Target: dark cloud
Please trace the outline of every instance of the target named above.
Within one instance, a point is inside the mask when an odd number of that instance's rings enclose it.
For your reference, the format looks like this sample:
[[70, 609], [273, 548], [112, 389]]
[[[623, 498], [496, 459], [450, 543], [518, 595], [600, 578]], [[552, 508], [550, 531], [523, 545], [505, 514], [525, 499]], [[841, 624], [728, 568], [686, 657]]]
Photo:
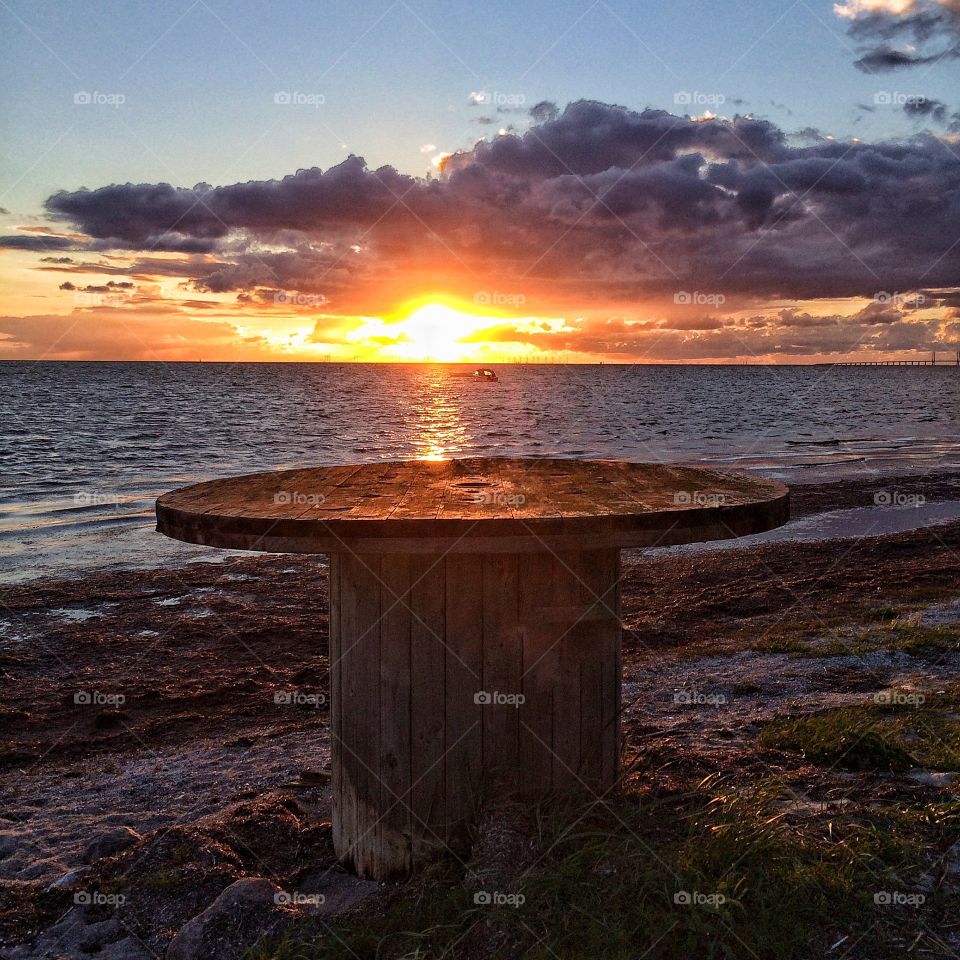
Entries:
[[945, 124], [948, 119], [948, 106], [940, 100], [918, 97], [907, 99], [903, 106], [903, 111], [913, 118], [928, 118], [940, 124]]
[[932, 63], [944, 59], [945, 53], [925, 56], [906, 51], [895, 49], [885, 45], [881, 45], [855, 61], [855, 66], [862, 71], [868, 73], [885, 72], [895, 70], [899, 68], [916, 66]]
[[849, 21], [849, 33], [864, 52], [854, 65], [866, 73], [886, 72], [960, 57], [960, 0], [913, 0], [905, 5], [865, 3], [861, 0], [848, 0], [835, 6], [836, 13]]
[[63, 237], [40, 235], [11, 235], [9, 236], [0, 236], [0, 248], [25, 250], [30, 251], [73, 250], [83, 247], [72, 239]]
[[135, 284], [128, 281], [114, 282], [116, 281], [109, 281], [103, 285], [88, 285], [79, 287], [69, 281], [59, 284], [59, 289], [67, 291], [74, 291], [88, 293], [113, 293], [118, 291], [135, 289]]
[[820, 129], [811, 126], [807, 126], [796, 131], [793, 135], [796, 139], [807, 141], [818, 141], [826, 139]]
[[110, 241], [120, 248], [201, 252], [212, 250], [232, 229], [241, 228], [260, 233], [284, 230], [310, 231], [322, 226], [350, 225], [369, 217], [379, 217], [394, 207], [408, 208], [399, 202], [419, 185], [423, 194], [433, 193], [429, 185], [387, 167], [371, 172], [361, 158], [353, 156], [325, 172], [317, 168], [301, 170], [278, 181], [255, 181], [214, 188], [202, 183], [192, 188], [178, 188], [165, 183], [112, 185], [94, 190], [62, 191], [50, 197], [45, 205], [54, 216], [83, 225], [83, 231], [102, 245]]
[[557, 105], [551, 101], [544, 100], [534, 105], [529, 111], [529, 115], [535, 123], [542, 123], [555, 120], [559, 115], [559, 109]]
[[71, 274], [98, 274], [131, 276], [138, 280], [151, 280], [159, 277], [190, 278], [207, 274], [215, 270], [225, 268], [228, 264], [216, 258], [205, 255], [191, 255], [175, 258], [148, 255], [144, 256], [128, 254], [87, 260], [79, 260], [69, 257], [41, 257], [39, 262], [44, 265], [37, 268], [46, 271]]
[[814, 315], [796, 308], [787, 308], [780, 311], [773, 320], [765, 316], [756, 318], [759, 322], [752, 325], [758, 328], [765, 328], [772, 326], [808, 328], [815, 327], [835, 327], [841, 323], [841, 318], [835, 315]]
[[89, 264], [77, 264], [77, 272], [95, 272], [130, 275], [137, 279], [147, 279], [155, 277], [192, 277], [205, 275], [211, 271], [228, 265], [217, 258], [204, 255], [193, 255], [180, 259], [174, 259], [151, 256], [139, 256], [128, 265]]
[[955, 288], [951, 290], [935, 290], [925, 289], [917, 292], [924, 298], [923, 302], [932, 303], [938, 306], [943, 306], [960, 309], [960, 288]]
[[327, 170], [304, 169], [278, 180], [180, 188], [165, 184], [126, 184], [55, 194], [46, 203], [52, 216], [76, 226], [94, 247], [140, 251], [197, 249], [217, 255], [177, 258], [175, 269], [204, 292], [291, 290], [323, 294], [335, 310], [371, 311], [428, 288], [471, 296], [479, 289], [522, 289], [548, 303], [623, 302], [680, 289], [719, 290], [786, 297], [873, 295], [876, 291], [954, 286], [960, 274], [960, 165], [945, 143], [928, 134], [899, 142], [847, 143], [821, 137], [797, 147], [771, 122], [742, 116], [693, 120], [658, 110], [639, 111], [581, 100], [522, 134], [501, 136], [448, 158], [442, 179], [413, 178], [388, 166], [372, 170], [356, 155]]
[[897, 323], [903, 319], [904, 313], [894, 304], [883, 302], [874, 302], [859, 311], [855, 319], [862, 324], [871, 325], [884, 325]]
[[707, 315], [705, 316], [675, 317], [665, 321], [660, 325], [662, 329], [696, 331], [719, 330], [727, 324], [723, 317]]

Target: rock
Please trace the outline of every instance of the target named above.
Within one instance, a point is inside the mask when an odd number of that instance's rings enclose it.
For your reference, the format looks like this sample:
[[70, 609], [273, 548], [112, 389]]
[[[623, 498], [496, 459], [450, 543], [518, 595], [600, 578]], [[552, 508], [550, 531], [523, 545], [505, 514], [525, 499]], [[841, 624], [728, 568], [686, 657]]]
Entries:
[[953, 783], [957, 775], [951, 772], [944, 772], [920, 769], [909, 772], [908, 776], [914, 781], [923, 785], [941, 788], [948, 786]]
[[22, 834], [18, 831], [5, 831], [0, 831], [0, 859], [5, 859], [15, 852], [22, 841]]
[[130, 715], [120, 710], [103, 710], [98, 713], [94, 719], [93, 725], [96, 730], [112, 730], [123, 726], [131, 721]]
[[165, 960], [238, 960], [255, 939], [281, 922], [289, 919], [293, 912], [284, 906], [284, 893], [277, 885], [263, 878], [245, 878], [232, 883], [206, 909], [183, 926], [170, 943], [165, 954]]
[[60, 861], [54, 858], [44, 858], [32, 859], [28, 850], [25, 855], [18, 858], [21, 865], [17, 867], [16, 874], [18, 879], [24, 881], [38, 881], [42, 883], [48, 883], [64, 873], [65, 865]]
[[156, 954], [146, 948], [133, 937], [126, 937], [102, 948], [96, 955], [97, 960], [157, 960]]
[[104, 920], [90, 920], [87, 908], [77, 905], [71, 909], [53, 926], [42, 932], [30, 943], [12, 947], [3, 953], [4, 960], [36, 960], [41, 957], [62, 960], [88, 960], [92, 954], [99, 960], [155, 960], [155, 956], [133, 937], [125, 936], [119, 917], [115, 914]]
[[101, 951], [104, 947], [115, 942], [120, 938], [122, 929], [119, 918], [115, 912], [103, 920], [91, 922], [86, 915], [88, 911], [84, 911], [84, 919], [73, 928], [75, 932], [75, 944], [82, 952], [93, 953]]
[[46, 888], [47, 891], [70, 889], [77, 887], [83, 878], [92, 873], [92, 867], [88, 866], [84, 866], [69, 871], [50, 883]]
[[128, 848], [142, 839], [141, 835], [128, 826], [121, 826], [101, 834], [96, 837], [88, 844], [83, 853], [82, 858], [83, 862], [89, 864], [103, 858], [112, 856]]
[[299, 773], [300, 782], [307, 784], [322, 784], [331, 780], [332, 776], [332, 771], [305, 767]]
[[944, 861], [945, 873], [952, 878], [960, 878], [960, 841], [958, 841], [950, 847], [945, 856]]
[[[383, 887], [379, 882], [360, 878], [338, 866], [320, 870], [303, 876], [296, 882], [297, 892], [294, 900], [295, 905], [301, 905], [301, 909], [310, 914], [327, 917], [343, 913], [365, 898], [382, 891]], [[317, 899], [311, 900], [314, 895], [319, 895]]]

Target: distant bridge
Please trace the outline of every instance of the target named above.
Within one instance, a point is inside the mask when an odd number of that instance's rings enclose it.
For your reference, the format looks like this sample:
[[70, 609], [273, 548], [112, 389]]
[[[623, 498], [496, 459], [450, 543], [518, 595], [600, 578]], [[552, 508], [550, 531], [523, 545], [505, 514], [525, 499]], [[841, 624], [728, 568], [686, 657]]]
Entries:
[[960, 350], [954, 355], [948, 355], [947, 359], [938, 358], [937, 352], [933, 351], [931, 357], [926, 359], [892, 359], [869, 361], [840, 361], [830, 365], [835, 366], [869, 366], [873, 367], [880, 366], [955, 366], [960, 367]]

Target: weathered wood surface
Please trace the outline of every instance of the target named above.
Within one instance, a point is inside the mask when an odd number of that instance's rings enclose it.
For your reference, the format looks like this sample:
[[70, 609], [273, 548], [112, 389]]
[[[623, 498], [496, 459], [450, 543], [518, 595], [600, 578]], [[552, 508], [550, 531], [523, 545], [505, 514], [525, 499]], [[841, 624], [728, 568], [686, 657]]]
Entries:
[[541, 797], [555, 791], [601, 797], [615, 788], [619, 771], [620, 629], [618, 552], [609, 550], [551, 555], [384, 555], [368, 565], [367, 558], [335, 556], [331, 575], [332, 639], [334, 844], [340, 859], [359, 873], [381, 879], [403, 875], [442, 849], [462, 850], [481, 803], [492, 796]]
[[413, 461], [269, 472], [206, 482], [170, 492], [157, 500], [158, 530], [174, 538], [217, 547], [297, 553], [508, 553], [651, 546], [729, 538], [759, 532], [785, 523], [789, 514], [788, 489], [776, 481], [702, 469], [615, 461], [486, 458], [434, 462]]

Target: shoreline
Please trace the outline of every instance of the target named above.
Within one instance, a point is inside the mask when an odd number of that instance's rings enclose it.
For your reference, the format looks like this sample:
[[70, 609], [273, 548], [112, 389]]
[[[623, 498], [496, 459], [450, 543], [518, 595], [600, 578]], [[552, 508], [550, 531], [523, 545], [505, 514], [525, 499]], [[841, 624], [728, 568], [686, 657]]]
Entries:
[[[301, 930], [385, 912], [420, 883], [375, 884], [350, 878], [335, 866], [329, 832], [329, 743], [327, 730], [326, 565], [310, 556], [247, 555], [177, 567], [112, 571], [0, 587], [4, 618], [14, 626], [0, 635], [0, 679], [4, 688], [0, 841], [0, 958], [28, 958], [59, 937], [66, 957], [86, 957], [80, 944], [98, 940], [103, 958], [161, 955], [177, 932], [237, 881], [257, 880], [327, 898], [328, 908], [281, 909], [261, 903], [235, 935], [247, 945], [288, 923]], [[624, 555], [623, 580], [625, 744], [629, 791], [684, 792], [705, 777], [723, 774], [736, 791], [773, 778], [806, 797], [849, 791], [855, 809], [879, 797], [925, 804], [944, 802], [957, 789], [951, 770], [925, 766], [894, 775], [819, 767], [800, 753], [760, 742], [783, 719], [861, 707], [889, 688], [929, 696], [956, 689], [960, 675], [960, 520], [888, 536], [733, 548], [702, 555]], [[794, 517], [866, 505], [892, 484], [888, 477], [794, 487]], [[898, 489], [928, 498], [960, 496], [960, 474], [904, 480]], [[75, 892], [91, 889], [128, 891], [129, 903], [107, 914], [74, 902]], [[478, 838], [477, 858], [502, 853], [487, 830]], [[479, 946], [467, 956], [487, 957]]]
[[[63, 575], [52, 570], [53, 556], [59, 565], [64, 563], [63, 553], [53, 554], [49, 545], [39, 552], [40, 559], [17, 565], [15, 557], [6, 557], [0, 565], [0, 587], [56, 582], [62, 579], [80, 579], [101, 574], [164, 569], [190, 569], [194, 564], [221, 563], [230, 558], [250, 556], [241, 551], [218, 550], [156, 538], [152, 509], [147, 523], [137, 523], [138, 517], [124, 517], [109, 529], [129, 540], [121, 550], [148, 560], [120, 563], [104, 561], [103, 557], [111, 542], [98, 543], [95, 539], [104, 537], [104, 531], [96, 532], [93, 545], [85, 542], [74, 548], [75, 559], [68, 559]], [[960, 512], [960, 470], [939, 465], [928, 473], [909, 472], [869, 473], [797, 481], [788, 470], [761, 470], [758, 475], [787, 482], [791, 490], [791, 522], [831, 511], [855, 510], [868, 511], [876, 507], [878, 496], [885, 496], [895, 504], [897, 497], [919, 502], [928, 506], [937, 503], [953, 503]], [[4, 533], [9, 539], [24, 534], [24, 543], [31, 542], [30, 531], [9, 529]], [[704, 462], [699, 464], [718, 469], [736, 470], [736, 464]], [[149, 550], [152, 543], [158, 544], [159, 553]], [[740, 471], [751, 475], [759, 471]], [[860, 535], [855, 529], [851, 536]]]

